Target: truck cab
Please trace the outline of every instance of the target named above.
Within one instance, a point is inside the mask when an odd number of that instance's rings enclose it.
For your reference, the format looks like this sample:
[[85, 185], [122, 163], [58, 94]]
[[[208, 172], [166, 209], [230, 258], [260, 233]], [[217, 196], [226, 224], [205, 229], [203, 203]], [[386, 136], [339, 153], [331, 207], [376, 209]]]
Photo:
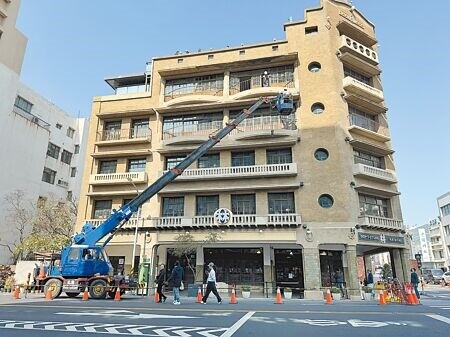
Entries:
[[68, 247], [64, 248], [61, 258], [61, 275], [66, 278], [75, 277], [85, 277], [88, 275], [93, 276], [96, 274], [112, 276], [113, 270], [112, 266], [106, 253], [103, 248], [98, 246], [77, 245], [73, 245]]

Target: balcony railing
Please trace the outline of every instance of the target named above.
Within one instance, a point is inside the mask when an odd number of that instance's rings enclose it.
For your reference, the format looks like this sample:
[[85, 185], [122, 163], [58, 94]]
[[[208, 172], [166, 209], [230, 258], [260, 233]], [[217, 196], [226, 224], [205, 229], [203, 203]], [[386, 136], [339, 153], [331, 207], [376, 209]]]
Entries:
[[398, 231], [403, 230], [405, 229], [402, 220], [397, 220], [395, 219], [382, 217], [366, 215], [363, 215], [359, 216], [359, 223], [360, 225], [365, 227], [378, 229]]
[[378, 168], [371, 166], [358, 163], [359, 164], [354, 164], [354, 175], [361, 175], [378, 180], [385, 181], [387, 181], [391, 183], [395, 183], [397, 180], [394, 174], [391, 172], [387, 170]]
[[263, 82], [260, 75], [245, 80], [241, 80], [238, 78], [231, 78], [230, 81], [229, 94], [232, 95], [245, 91], [257, 88], [271, 87], [282, 88], [294, 88], [295, 84], [293, 80], [285, 81], [286, 80], [281, 81], [269, 80], [269, 82], [265, 84]]
[[378, 56], [376, 52], [369, 48], [342, 34], [341, 38], [341, 42], [340, 49], [344, 50], [349, 49], [347, 50], [351, 50], [359, 55], [363, 56], [364, 59], [372, 64], [378, 64]]
[[134, 183], [147, 183], [147, 172], [126, 172], [124, 173], [119, 173], [99, 174], [95, 174], [90, 176], [89, 183], [93, 185], [96, 184], [126, 184], [131, 183], [130, 180]]
[[[297, 175], [297, 163], [286, 163], [284, 164], [257, 165], [249, 166], [219, 167], [208, 168], [190, 169], [185, 170], [177, 179], [176, 181], [188, 180], [209, 179], [243, 178], [245, 177], [249, 178], [265, 176]], [[165, 174], [168, 171], [164, 171]]]
[[352, 92], [365, 98], [378, 103], [384, 101], [384, 96], [382, 91], [378, 89], [364, 83], [350, 76], [346, 76], [343, 80], [343, 86], [346, 91]]
[[[301, 216], [297, 214], [273, 214], [271, 215], [233, 215], [232, 220], [229, 224], [223, 225], [229, 227], [256, 227], [260, 226], [273, 227], [297, 227], [301, 225]], [[163, 217], [151, 219], [154, 227], [161, 229], [194, 228], [197, 227], [218, 227], [214, 220], [214, 216], [197, 216], [192, 218], [184, 217]]]
[[176, 128], [164, 131], [163, 132], [163, 141], [174, 137], [187, 136], [192, 136], [209, 135], [222, 128], [223, 124], [222, 120], [218, 120], [216, 121], [212, 121], [208, 123], [194, 124], [190, 124], [182, 125]]
[[97, 136], [96, 141], [111, 141], [130, 140], [134, 139], [151, 140], [151, 129], [132, 128], [134, 129], [109, 130], [97, 132]]
[[13, 106], [13, 112], [27, 119], [31, 122], [47, 130], [51, 129], [50, 128], [50, 124], [44, 121], [38, 117], [28, 112], [27, 112], [16, 106]]
[[380, 124], [378, 123], [373, 120], [366, 117], [355, 114], [351, 114], [350, 113], [349, 118], [350, 125], [355, 125], [374, 132], [378, 132]]
[[[149, 221], [142, 218], [132, 217], [121, 227], [124, 228], [129, 228], [127, 229], [134, 228], [137, 224], [140, 228], [146, 225], [146, 221]], [[112, 212], [108, 210], [104, 219], [87, 219], [86, 218], [85, 223], [89, 223], [94, 225], [96, 227], [102, 224], [111, 213]]]
[[179, 97], [190, 95], [204, 95], [223, 96], [223, 80], [212, 81], [210, 80], [200, 80], [189, 83], [174, 85], [173, 84], [174, 88], [170, 87], [166, 87], [166, 90], [164, 100], [166, 102]]
[[260, 116], [258, 117], [251, 117], [246, 119], [239, 124], [236, 129], [231, 132], [230, 135], [234, 135], [243, 132], [248, 132], [264, 130], [273, 130], [284, 129], [285, 126], [279, 116]]

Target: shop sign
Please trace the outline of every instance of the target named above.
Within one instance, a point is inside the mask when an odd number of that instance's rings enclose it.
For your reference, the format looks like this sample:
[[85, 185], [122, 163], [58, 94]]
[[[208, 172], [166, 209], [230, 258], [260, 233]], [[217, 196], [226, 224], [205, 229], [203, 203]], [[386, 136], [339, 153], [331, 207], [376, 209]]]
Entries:
[[358, 240], [361, 241], [371, 242], [378, 243], [395, 244], [399, 244], [403, 245], [405, 243], [404, 241], [404, 237], [392, 236], [382, 234], [362, 233], [358, 233]]

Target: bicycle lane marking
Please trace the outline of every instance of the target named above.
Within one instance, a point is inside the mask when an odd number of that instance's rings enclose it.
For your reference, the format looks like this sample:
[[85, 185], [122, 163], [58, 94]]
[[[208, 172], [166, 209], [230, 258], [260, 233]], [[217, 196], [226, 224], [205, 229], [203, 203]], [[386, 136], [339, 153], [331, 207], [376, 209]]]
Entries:
[[256, 313], [253, 311], [247, 313], [232, 326], [224, 333], [219, 337], [230, 337], [241, 327]]

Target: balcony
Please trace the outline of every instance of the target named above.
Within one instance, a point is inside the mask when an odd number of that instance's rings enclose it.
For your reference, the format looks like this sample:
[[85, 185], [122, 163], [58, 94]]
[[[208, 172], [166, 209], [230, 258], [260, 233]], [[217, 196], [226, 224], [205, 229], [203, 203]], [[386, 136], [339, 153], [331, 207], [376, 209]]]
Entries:
[[96, 143], [99, 143], [103, 145], [110, 144], [122, 144], [145, 143], [150, 143], [152, 134], [151, 129], [142, 129], [134, 128], [132, 129], [110, 130], [105, 130], [97, 132], [96, 139]]
[[164, 98], [164, 102], [174, 101], [169, 104], [188, 104], [196, 102], [198, 103], [203, 102], [216, 102], [223, 94], [223, 76], [218, 76], [212, 75], [211, 78], [207, 78], [211, 76], [205, 76], [201, 79], [194, 78], [175, 80], [168, 80], [166, 83]]
[[[197, 169], [186, 169], [175, 181], [199, 180], [210, 179], [225, 179], [248, 178], [280, 176], [293, 176], [297, 175], [297, 163], [288, 163], [284, 164], [260, 165], [246, 166], [224, 167], [203, 168]], [[168, 171], [164, 171], [165, 174]]]
[[215, 223], [213, 216], [198, 216], [190, 218], [186, 217], [167, 217], [151, 218], [151, 226], [161, 230], [168, 229], [208, 228], [212, 228], [227, 227], [231, 228], [260, 227], [297, 227], [301, 225], [301, 216], [297, 214], [272, 214], [270, 215], [233, 215], [231, 222], [225, 225], [219, 225]]
[[372, 166], [366, 165], [359, 163], [355, 163], [353, 169], [353, 174], [356, 176], [360, 176], [364, 178], [381, 182], [386, 182], [390, 184], [393, 184], [397, 182], [396, 177], [394, 173], [388, 170], [377, 168]]
[[386, 142], [390, 140], [388, 133], [388, 129], [372, 119], [356, 114], [349, 114], [349, 120], [350, 126], [348, 130], [355, 133], [380, 142]]
[[[342, 34], [339, 50], [345, 54], [340, 55], [342, 60], [344, 58], [347, 63], [356, 63], [354, 65], [363, 70], [371, 72], [380, 73], [379, 69], [376, 67], [379, 62], [377, 53], [371, 49], [360, 43]], [[351, 55], [355, 55], [358, 57], [355, 59], [349, 58], [345, 55], [347, 52]]]
[[395, 231], [400, 231], [405, 230], [402, 220], [398, 220], [390, 218], [366, 215], [362, 215], [358, 217], [358, 222], [360, 226], [364, 228]]
[[244, 80], [237, 78], [230, 78], [229, 95], [234, 99], [242, 99], [265, 96], [274, 96], [278, 94], [283, 88], [295, 88], [295, 84], [293, 80], [285, 81], [271, 81], [265, 85], [262, 83], [260, 74], [256, 77], [254, 77]]
[[130, 179], [134, 183], [147, 183], [147, 172], [126, 172], [124, 173], [117, 173], [101, 174], [97, 174], [91, 175], [89, 180], [89, 184], [94, 185], [104, 185], [127, 184], [131, 184]]
[[364, 83], [350, 76], [346, 76], [343, 80], [343, 88], [349, 93], [353, 93], [360, 96], [364, 98], [375, 102], [376, 103], [380, 103], [384, 100], [384, 96], [382, 91]]
[[[138, 219], [137, 217], [132, 217], [121, 227], [124, 229], [133, 229], [138, 225], [139, 227], [143, 227], [146, 225], [146, 220], [147, 222], [149, 221], [142, 218]], [[102, 224], [111, 213], [109, 210], [108, 213], [105, 219], [87, 219], [86, 218], [85, 223], [89, 223], [95, 226], [96, 227]]]
[[[223, 123], [222, 120], [217, 120], [215, 121], [211, 121], [207, 123], [188, 124], [184, 125], [184, 124], [176, 128], [169, 130], [163, 131], [163, 140], [167, 140], [176, 137], [187, 137], [187, 138], [199, 136], [208, 136], [223, 127]], [[203, 140], [205, 140], [209, 137], [199, 137]]]

